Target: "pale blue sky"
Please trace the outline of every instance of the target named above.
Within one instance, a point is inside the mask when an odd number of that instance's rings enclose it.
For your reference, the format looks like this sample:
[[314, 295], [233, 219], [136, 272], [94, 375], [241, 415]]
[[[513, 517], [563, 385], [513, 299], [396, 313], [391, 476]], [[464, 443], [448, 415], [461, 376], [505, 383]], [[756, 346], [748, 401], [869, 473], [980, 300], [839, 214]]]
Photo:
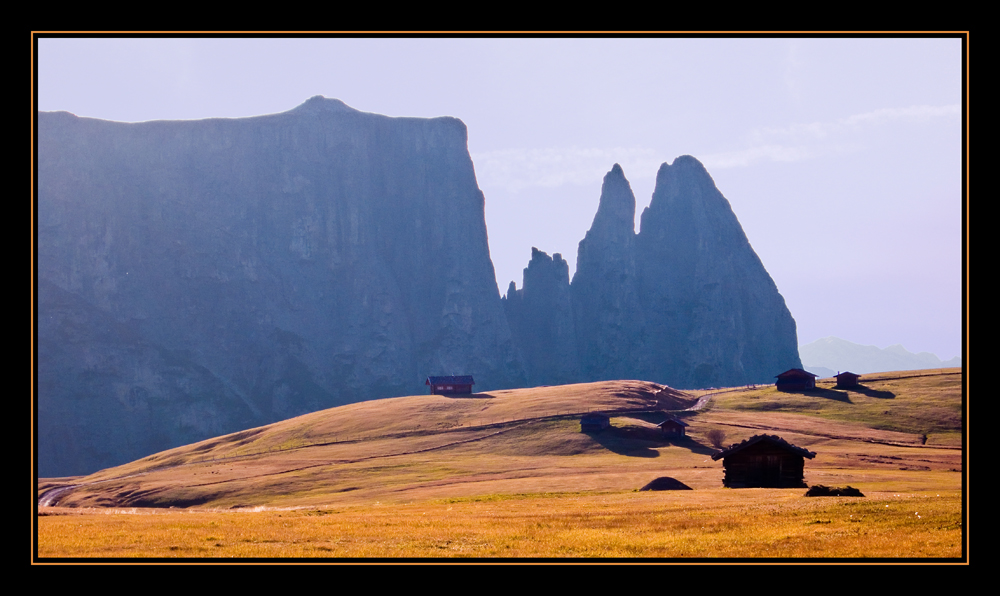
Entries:
[[38, 108], [118, 121], [250, 116], [290, 110], [315, 94], [340, 99], [356, 109], [394, 116], [455, 116], [465, 121], [479, 184], [485, 195], [488, 233], [500, 293], [512, 279], [519, 285], [532, 248], [563, 254], [574, 271], [577, 247], [596, 213], [602, 178], [616, 161], [621, 164], [637, 198], [637, 217], [649, 202], [658, 165], [687, 153], [702, 161], [731, 205], [797, 322], [800, 346], [829, 335], [882, 348], [899, 342], [911, 352], [929, 351], [944, 359], [962, 354], [962, 48], [960, 38], [861, 38], [339, 39], [335, 38], [225, 39], [40, 39], [38, 43]]

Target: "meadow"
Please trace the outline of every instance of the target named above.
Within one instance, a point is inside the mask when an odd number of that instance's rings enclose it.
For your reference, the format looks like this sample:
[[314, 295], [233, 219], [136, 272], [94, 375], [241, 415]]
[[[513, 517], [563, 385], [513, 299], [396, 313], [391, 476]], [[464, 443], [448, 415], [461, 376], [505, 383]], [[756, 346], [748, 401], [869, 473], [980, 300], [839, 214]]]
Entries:
[[[37, 512], [37, 561], [152, 558], [391, 560], [448, 558], [590, 560], [863, 559], [961, 561], [966, 555], [962, 435], [962, 377], [959, 368], [875, 376], [857, 390], [838, 390], [825, 380], [812, 392], [785, 394], [768, 387], [717, 389], [705, 410], [674, 414], [690, 425], [685, 439], [664, 439], [655, 425], [669, 412], [688, 408], [702, 392], [679, 392], [649, 382], [623, 381], [492, 392], [465, 397], [417, 396], [353, 404], [182, 447], [85, 477], [38, 480], [37, 493], [43, 503], [52, 488], [66, 488]], [[725, 431], [727, 444], [766, 432], [817, 453], [805, 466], [806, 483], [859, 488], [865, 497], [804, 497], [805, 489], [723, 489], [722, 464], [706, 435], [713, 428]], [[580, 433], [579, 414], [593, 410], [612, 411], [612, 428], [597, 434]], [[672, 477], [693, 490], [639, 491], [658, 477]]]

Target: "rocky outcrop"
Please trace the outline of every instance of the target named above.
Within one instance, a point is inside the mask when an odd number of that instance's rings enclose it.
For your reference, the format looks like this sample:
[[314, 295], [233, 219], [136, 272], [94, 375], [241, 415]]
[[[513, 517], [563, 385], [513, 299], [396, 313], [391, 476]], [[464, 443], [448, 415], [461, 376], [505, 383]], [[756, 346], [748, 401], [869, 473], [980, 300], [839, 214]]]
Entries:
[[520, 347], [527, 375], [527, 381], [530, 386], [566, 384], [577, 382], [580, 377], [568, 269], [568, 264], [558, 252], [551, 257], [533, 246], [531, 262], [524, 270], [522, 289], [518, 290], [513, 280], [503, 301], [506, 314], [515, 343]]
[[166, 448], [340, 404], [375, 398], [421, 393], [427, 374], [474, 374], [477, 389], [524, 386], [526, 379], [506, 322], [487, 245], [483, 195], [477, 186], [463, 122], [453, 118], [393, 118], [357, 111], [336, 100], [315, 97], [287, 113], [252, 118], [121, 123], [82, 118], [62, 112], [38, 115], [38, 435], [40, 475], [84, 473]]
[[[570, 285], [579, 374], [573, 381], [582, 382], [612, 379], [642, 379], [680, 388], [698, 388], [772, 382], [778, 373], [802, 366], [798, 356], [795, 324], [779, 292], [750, 245], [732, 209], [702, 165], [694, 157], [684, 156], [661, 166], [650, 206], [642, 213], [640, 233], [634, 232], [635, 198], [618, 163], [605, 177], [599, 207], [592, 226], [579, 246], [577, 270]], [[523, 354], [539, 349], [532, 336], [514, 333]], [[547, 320], [544, 312], [534, 312], [533, 321]], [[528, 286], [529, 268], [525, 270], [525, 291]], [[561, 371], [573, 368], [561, 363]]]

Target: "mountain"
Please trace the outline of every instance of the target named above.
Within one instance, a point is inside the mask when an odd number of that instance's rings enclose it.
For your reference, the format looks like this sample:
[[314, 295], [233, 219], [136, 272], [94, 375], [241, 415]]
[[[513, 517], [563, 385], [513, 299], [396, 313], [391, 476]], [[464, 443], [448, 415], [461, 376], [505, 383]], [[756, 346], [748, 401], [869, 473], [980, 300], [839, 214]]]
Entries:
[[781, 371], [799, 366], [793, 319], [725, 199], [699, 161], [686, 155], [660, 167], [655, 191], [638, 234], [634, 231], [635, 197], [618, 164], [606, 175], [597, 214], [578, 251], [577, 269], [571, 281], [566, 260], [534, 248], [519, 291], [513, 283], [501, 300], [487, 243], [483, 194], [477, 186], [464, 123], [454, 118], [394, 118], [358, 111], [337, 100], [316, 96], [288, 112], [251, 118], [119, 123], [54, 112], [37, 114], [37, 441], [39, 474], [46, 476], [83, 474], [177, 446], [339, 405], [380, 398], [425, 393], [424, 380], [429, 375], [473, 375], [477, 391], [619, 379], [639, 379], [685, 388], [769, 382]]
[[523, 287], [518, 291], [513, 281], [503, 299], [504, 308], [515, 344], [520, 347], [530, 385], [558, 385], [571, 383], [580, 378], [579, 361], [577, 356], [576, 333], [569, 281], [568, 264], [558, 252], [551, 257], [536, 248], [532, 248], [532, 258], [523, 274]]
[[691, 156], [682, 156], [660, 167], [650, 205], [642, 212], [637, 248], [647, 334], [651, 373], [643, 378], [669, 378], [679, 387], [731, 386], [748, 383], [770, 383], [778, 373], [800, 366], [795, 323], [776, 286], [753, 249], [730, 205], [701, 163]]
[[503, 311], [487, 243], [483, 195], [477, 186], [464, 123], [454, 118], [394, 118], [357, 111], [339, 101], [316, 96], [289, 112], [251, 118], [123, 123], [76, 117], [66, 112], [38, 113], [37, 169], [38, 465], [42, 475], [77, 474], [135, 459], [155, 451], [337, 405], [375, 398], [421, 393], [426, 375], [474, 374], [478, 389], [523, 386], [527, 380]]
[[646, 313], [639, 301], [636, 244], [634, 229], [635, 198], [620, 166], [616, 163], [604, 179], [598, 210], [591, 227], [579, 244], [576, 271], [571, 281], [578, 350], [581, 360], [582, 379], [599, 380], [643, 378], [641, 347], [647, 345], [642, 317]]
[[[962, 365], [960, 356], [942, 362], [936, 355], [926, 352], [914, 354], [898, 344], [882, 349], [872, 345], [861, 345], [831, 336], [800, 347], [800, 355], [806, 369], [817, 374], [821, 374], [831, 370], [838, 372], [850, 371], [859, 374], [904, 370], [914, 370], [957, 367]], [[813, 368], [827, 369], [821, 372]]]
[[[565, 313], [570, 307], [574, 314], [572, 328], [566, 323], [557, 343], [550, 342], [548, 351], [571, 354], [574, 333], [578, 366], [564, 360], [561, 370], [580, 370], [576, 382], [629, 378], [648, 380], [682, 389], [772, 382], [776, 374], [800, 366], [794, 321], [774, 283], [750, 245], [730, 205], [700, 162], [687, 155], [661, 166], [650, 205], [643, 211], [639, 234], [634, 231], [635, 199], [622, 168], [617, 163], [605, 177], [598, 209], [591, 228], [579, 245], [577, 270], [570, 284], [560, 280], [549, 292], [561, 296], [558, 308], [531, 314], [533, 321], [565, 320]], [[525, 272], [522, 291], [512, 283], [506, 298], [537, 292], [539, 284], [530, 273], [544, 254], [534, 248], [531, 262]], [[527, 363], [537, 357], [532, 339], [515, 331], [515, 340]], [[512, 329], [539, 329], [516, 309], [506, 308]], [[529, 364], [529, 384], [537, 381]]]

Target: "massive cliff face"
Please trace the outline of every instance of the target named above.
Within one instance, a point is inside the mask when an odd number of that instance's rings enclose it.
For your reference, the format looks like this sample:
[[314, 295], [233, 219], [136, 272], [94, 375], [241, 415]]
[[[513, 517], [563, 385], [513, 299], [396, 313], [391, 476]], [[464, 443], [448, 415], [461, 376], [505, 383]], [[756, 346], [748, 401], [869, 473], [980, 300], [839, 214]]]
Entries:
[[38, 114], [38, 425], [39, 471], [42, 475], [76, 474], [132, 459], [161, 449], [343, 403], [422, 392], [426, 375], [474, 374], [479, 389], [524, 385], [525, 375], [511, 341], [487, 246], [483, 196], [476, 183], [463, 122], [453, 118], [393, 118], [360, 112], [336, 100], [315, 97], [287, 113], [252, 118], [120, 123], [81, 118], [62, 112]]
[[[648, 380], [684, 389], [772, 382], [776, 374], [799, 366], [795, 323], [775, 285], [751, 247], [727, 200], [718, 190], [703, 165], [686, 155], [661, 166], [650, 206], [642, 213], [640, 233], [634, 233], [635, 198], [618, 163], [605, 177], [599, 207], [590, 230], [579, 244], [577, 269], [569, 288], [575, 325], [557, 342], [542, 343], [531, 333], [514, 333], [529, 372], [529, 381], [538, 384], [541, 377], [531, 361], [546, 362], [545, 355], [556, 349], [569, 354], [566, 343], [576, 343], [578, 382], [627, 378]], [[506, 309], [513, 329], [537, 330], [540, 321], [556, 320], [566, 306], [547, 312], [533, 312], [529, 323], [522, 309]], [[539, 282], [529, 274], [537, 258], [533, 254], [532, 263], [525, 271], [522, 291], [512, 283], [507, 295], [538, 293]], [[573, 370], [573, 365], [563, 363], [560, 370]], [[539, 354], [538, 345], [551, 346]]]

